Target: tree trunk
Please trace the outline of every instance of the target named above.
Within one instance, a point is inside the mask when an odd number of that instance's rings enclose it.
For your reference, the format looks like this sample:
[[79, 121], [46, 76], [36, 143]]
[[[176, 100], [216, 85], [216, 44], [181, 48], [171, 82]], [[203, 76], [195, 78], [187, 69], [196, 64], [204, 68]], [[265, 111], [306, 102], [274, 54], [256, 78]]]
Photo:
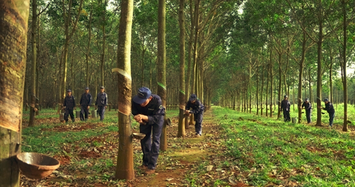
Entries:
[[311, 70], [309, 67], [308, 71], [309, 81], [309, 96], [311, 102], [313, 98], [312, 96], [312, 92], [311, 77]]
[[330, 93], [329, 98], [332, 103], [333, 101], [333, 87], [332, 78], [332, 74], [333, 60], [332, 49], [330, 49], [330, 62], [329, 75], [330, 91]]
[[252, 79], [251, 71], [252, 67], [251, 64], [251, 60], [250, 58], [249, 67], [249, 75], [248, 79], [249, 77], [248, 84], [248, 90], [250, 91], [246, 92], [249, 94], [249, 106], [248, 104], [249, 109], [249, 113], [251, 113], [251, 108], [252, 110], [251, 103], [251, 97], [252, 89], [251, 91], [252, 87], [252, 81], [251, 77]]
[[258, 96], [259, 92], [259, 74], [257, 74], [256, 77], [257, 81], [256, 79], [256, 111], [257, 109], [256, 114], [257, 115], [259, 115], [259, 94]]
[[346, 5], [345, 0], [342, 0], [343, 16], [343, 57], [342, 69], [343, 71], [342, 75], [343, 75], [343, 82], [344, 106], [344, 112], [343, 131], [348, 131], [347, 112], [348, 99], [347, 82], [347, 75], [346, 71], [347, 67], [347, 58], [346, 54], [347, 44], [347, 16]]
[[316, 126], [322, 126], [321, 121], [322, 116], [321, 113], [321, 103], [322, 83], [322, 51], [323, 33], [323, 24], [322, 11], [321, 0], [319, 0], [319, 4], [318, 13], [319, 29], [318, 42], [318, 51], [317, 49], [318, 55], [317, 64], [318, 68], [317, 75], [317, 119]]
[[282, 65], [281, 63], [282, 55], [283, 54], [279, 53], [279, 64], [278, 62], [279, 68], [278, 67], [279, 71], [279, 78], [278, 83], [279, 81], [278, 96], [278, 110], [277, 119], [281, 118], [280, 117], [281, 111], [281, 99], [282, 85], [281, 87], [282, 79], [282, 70], [281, 65]]
[[269, 69], [270, 71], [269, 65], [265, 65], [267, 66], [266, 70], [267, 68], [267, 76], [266, 85], [267, 83], [266, 88], [265, 101], [265, 105], [266, 111], [265, 113], [267, 118], [268, 114], [268, 101], [269, 85], [269, 76], [270, 74]]
[[[166, 109], [166, 42], [165, 38], [166, 22], [166, 4], [165, 0], [159, 0], [158, 17], [158, 69], [157, 67], [158, 75], [158, 94], [161, 98], [162, 100], [162, 104]], [[162, 151], [166, 151], [167, 149], [167, 137], [166, 130], [166, 126], [165, 122], [162, 131], [160, 145], [160, 150]]]
[[178, 132], [177, 137], [185, 137], [186, 133], [185, 132], [184, 116], [185, 102], [185, 87], [184, 89], [185, 83], [185, 78], [184, 74], [185, 72], [184, 68], [185, 66], [185, 27], [184, 23], [185, 19], [184, 16], [184, 12], [185, 0], [180, 0], [179, 9], [179, 16], [180, 36], [180, 70], [179, 75], [180, 81], [179, 90], [180, 88], [179, 95], [179, 115]]
[[91, 29], [92, 13], [92, 4], [91, 2], [91, 7], [89, 17], [88, 35], [88, 41], [86, 55], [86, 86], [89, 87], [90, 85], [89, 67], [90, 50], [91, 38], [91, 33], [92, 27]]
[[260, 77], [261, 75], [261, 83], [260, 98], [260, 111], [261, 109], [260, 113], [261, 117], [263, 114], [263, 97], [264, 81], [264, 72], [263, 74], [264, 70], [264, 67], [262, 67]]
[[[58, 59], [59, 63], [58, 74], [59, 74], [59, 78], [57, 82], [58, 82], [58, 87], [59, 87], [57, 91], [58, 95], [58, 107], [57, 114], [61, 113], [61, 111], [62, 99], [61, 95], [62, 91], [62, 67], [63, 61], [62, 63], [63, 55], [63, 51], [62, 51]], [[58, 48], [57, 50], [59, 50]]]
[[[16, 161], [15, 156], [21, 152], [22, 113], [24, 84], [25, 79], [26, 63], [27, 37], [30, 0], [14, 0], [12, 1], [0, 1], [0, 74], [0, 114], [1, 118], [0, 123], [0, 179], [2, 187], [17, 187], [21, 186], [19, 169]], [[16, 54], [15, 56], [9, 54]]]
[[[185, 91], [186, 95], [185, 99], [188, 100], [189, 96], [189, 95], [194, 91], [189, 89], [190, 87], [190, 83], [191, 83], [190, 79], [192, 75], [191, 70], [192, 63], [192, 59], [193, 43], [193, 37], [194, 31], [193, 33], [194, 23], [193, 8], [193, 0], [190, 0], [190, 14], [191, 20], [190, 18], [191, 23], [190, 28], [190, 33], [188, 47], [188, 62], [187, 69], [186, 84], [185, 88], [186, 92]], [[189, 127], [189, 121], [187, 116], [185, 119], [185, 129], [188, 129]]]
[[195, 0], [196, 4], [195, 2], [194, 20], [195, 22], [194, 27], [194, 31], [190, 31], [195, 33], [194, 42], [194, 50], [193, 55], [194, 53], [193, 60], [194, 66], [193, 71], [194, 77], [193, 75], [193, 79], [192, 86], [193, 84], [192, 92], [193, 92], [198, 96], [197, 90], [198, 90], [197, 84], [198, 80], [197, 74], [198, 70], [198, 46], [199, 28], [198, 30], [199, 24], [199, 6], [200, 0]]
[[272, 103], [273, 99], [272, 97], [273, 95], [273, 73], [272, 58], [272, 48], [270, 45], [270, 117], [272, 117], [273, 113], [273, 101]]
[[[302, 49], [301, 59], [299, 64], [299, 68], [298, 91], [298, 123], [301, 123], [302, 113], [302, 82], [303, 78], [304, 64], [306, 48], [306, 33], [303, 32]], [[311, 99], [310, 102], [312, 102]]]
[[[40, 94], [40, 87], [39, 76], [41, 72], [40, 71], [40, 64], [36, 63], [36, 69], [37, 67], [36, 74], [36, 105], [35, 105], [37, 110], [36, 111], [36, 115], [39, 115], [40, 103], [41, 99]], [[37, 22], [37, 43], [36, 58], [36, 62], [40, 62], [40, 29], [40, 18], [38, 15]], [[42, 76], [43, 78], [43, 73]]]
[[296, 82], [293, 82], [292, 94], [293, 92], [292, 96], [293, 100], [292, 98], [292, 105], [294, 112], [295, 110], [295, 103], [296, 105], [295, 99], [296, 101], [295, 96], [295, 92]]
[[103, 19], [102, 27], [103, 37], [102, 51], [101, 58], [101, 86], [104, 86], [105, 84], [104, 74], [105, 68], [105, 59], [106, 37], [105, 33], [106, 17], [105, 19], [106, 12], [107, 0], [105, 0], [104, 4]]
[[130, 180], [134, 178], [133, 149], [131, 122], [130, 116], [131, 112], [131, 97], [132, 93], [131, 80], [131, 43], [132, 29], [133, 9], [133, 0], [127, 0], [125, 1], [121, 1], [121, 12], [119, 30], [119, 40], [117, 52], [117, 64], [119, 69], [125, 73], [118, 73], [118, 114], [119, 136], [119, 146], [117, 162], [116, 175], [115, 175], [117, 179], [123, 179]]
[[[81, 13], [83, 2], [83, 0], [80, 1], [80, 3], [78, 13], [75, 21], [73, 26], [71, 30], [69, 32], [69, 25], [71, 22], [72, 21], [71, 18], [72, 0], [70, 0], [69, 3], [69, 8], [67, 13], [64, 11], [65, 29], [65, 41], [63, 55], [63, 61], [62, 88], [62, 95], [60, 96], [63, 101], [64, 98], [66, 93], [67, 75], [67, 61], [69, 44], [72, 37], [76, 29], [76, 26], [78, 22]], [[65, 10], [64, 1], [63, 2], [63, 10]]]
[[37, 19], [37, 0], [32, 0], [32, 22], [31, 37], [32, 59], [32, 79], [31, 96], [30, 113], [30, 117], [28, 126], [31, 127], [35, 126], [34, 125], [35, 116], [36, 98], [36, 79], [37, 59], [37, 47], [36, 43]]

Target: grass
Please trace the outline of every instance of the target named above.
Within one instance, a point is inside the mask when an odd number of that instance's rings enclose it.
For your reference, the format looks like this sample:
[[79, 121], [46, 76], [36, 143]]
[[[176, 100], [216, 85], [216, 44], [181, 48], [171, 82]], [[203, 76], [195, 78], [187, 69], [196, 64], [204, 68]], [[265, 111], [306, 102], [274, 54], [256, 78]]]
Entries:
[[[343, 124], [344, 114], [344, 104], [334, 104], [335, 114], [334, 124], [337, 124], [341, 125]], [[348, 120], [352, 121], [353, 120], [355, 120], [355, 109], [355, 105], [348, 104]], [[290, 110], [290, 114], [291, 118], [298, 117], [298, 113], [297, 106], [295, 103], [295, 105], [291, 105]], [[311, 120], [312, 122], [316, 122], [317, 118], [317, 112], [316, 103], [312, 103], [312, 108], [313, 106]], [[329, 116], [326, 110], [322, 110], [323, 114], [322, 115], [322, 123], [327, 124], [329, 123]], [[275, 107], [273, 107], [273, 118], [277, 118], [278, 109]], [[306, 114], [302, 113], [302, 122], [306, 122]], [[252, 114], [256, 114], [256, 106], [252, 106]], [[265, 107], [263, 104], [264, 109], [263, 110], [263, 115], [265, 115]], [[323, 101], [322, 103], [322, 107], [326, 107]], [[281, 114], [282, 119], [280, 120], [283, 120], [283, 115], [281, 110]], [[306, 111], [302, 109], [302, 112]], [[353, 123], [353, 125], [355, 125], [355, 121]], [[260, 108], [259, 110], [259, 115], [260, 113]]]
[[[61, 152], [62, 150], [59, 148], [65, 144], [69, 144], [79, 142], [80, 146], [86, 146], [87, 143], [80, 141], [92, 137], [103, 136], [101, 135], [114, 132], [118, 132], [118, 127], [117, 123], [118, 119], [117, 115], [117, 111], [113, 110], [110, 111], [106, 110], [105, 115], [105, 119], [102, 126], [98, 127], [94, 125], [100, 123], [99, 119], [92, 119], [88, 120], [88, 123], [95, 126], [95, 129], [90, 129], [78, 131], [70, 131], [71, 126], [82, 126], [86, 124], [86, 122], [81, 122], [77, 117], [75, 123], [72, 123], [69, 118], [69, 124], [59, 123], [59, 116], [54, 109], [44, 109], [39, 112], [39, 114], [34, 118], [38, 119], [55, 118], [53, 123], [43, 123], [37, 122], [35, 127], [28, 128], [24, 128], [22, 135], [23, 141], [22, 152], [36, 152], [49, 154], [53, 155]], [[177, 117], [178, 110], [171, 110], [166, 113], [167, 118]], [[68, 131], [60, 132], [51, 129], [59, 126], [63, 126], [69, 128]], [[29, 111], [24, 111], [23, 121], [29, 120]], [[132, 126], [135, 131], [139, 131], [139, 124], [135, 122], [132, 122]]]
[[[203, 143], [199, 144], [197, 139], [174, 139], [171, 143], [171, 149], [161, 154], [159, 161], [161, 166], [174, 169], [178, 159], [185, 162], [194, 163], [185, 177], [185, 181], [191, 186], [200, 186], [205, 183], [214, 186], [230, 186], [229, 179], [254, 186], [273, 186], [277, 185], [290, 186], [355, 186], [354, 176], [355, 168], [355, 139], [348, 133], [344, 133], [325, 127], [317, 127], [301, 124], [284, 123], [282, 119], [261, 117], [251, 114], [238, 112], [230, 109], [213, 106], [213, 116], [205, 116], [204, 124], [218, 123], [221, 131], [218, 135], [214, 129], [204, 131]], [[124, 186], [125, 182], [112, 180], [115, 170], [118, 147], [118, 138], [117, 111], [106, 111], [104, 123], [100, 123], [98, 119], [91, 119], [86, 122], [80, 122], [66, 124], [60, 123], [55, 110], [45, 109], [40, 112], [36, 126], [23, 129], [23, 142], [22, 151], [40, 152], [53, 156], [67, 156], [71, 158], [71, 164], [59, 167], [59, 171], [72, 177], [60, 182], [64, 185], [70, 183], [78, 183], [85, 178], [93, 185], [98, 183], [112, 185]], [[84, 150], [90, 150], [94, 148], [99, 149], [102, 156], [98, 158], [82, 158], [79, 153]], [[135, 167], [140, 165], [142, 155], [140, 149], [139, 141], [134, 141], [135, 150], [134, 155]], [[207, 152], [189, 150], [191, 151], [186, 153], [185, 148], [193, 145], [198, 147], [207, 144], [213, 145], [202, 149]], [[167, 117], [176, 119], [179, 110], [168, 110]], [[336, 108], [337, 116], [342, 116], [341, 105]], [[355, 113], [355, 109], [349, 106], [349, 118]], [[341, 125], [343, 119], [337, 117], [334, 125]], [[138, 131], [140, 126], [136, 123], [132, 123], [133, 130]], [[327, 124], [329, 115], [324, 115], [322, 122]], [[215, 166], [211, 172], [206, 171], [206, 167], [211, 165]], [[68, 128], [67, 132], [58, 131], [59, 128]], [[291, 117], [295, 117], [297, 113], [291, 110]], [[79, 129], [74, 128], [89, 126], [91, 128]], [[52, 121], [40, 120], [52, 117]], [[135, 168], [139, 175], [140, 169]], [[24, 114], [24, 121], [28, 120]], [[314, 111], [313, 120], [316, 116]]]
[[275, 185], [289, 185], [293, 183], [305, 186], [350, 186], [355, 185], [354, 174], [355, 162], [353, 161], [355, 153], [355, 141], [347, 134], [325, 128], [318, 128], [301, 124], [297, 124], [285, 123], [279, 120], [257, 117], [251, 114], [241, 113], [225, 108], [215, 107], [214, 112], [223, 129], [226, 139], [225, 143], [228, 149], [227, 155], [235, 159], [233, 165], [237, 166], [240, 170], [240, 180], [244, 180], [249, 184], [255, 186], [263, 186], [271, 183]]

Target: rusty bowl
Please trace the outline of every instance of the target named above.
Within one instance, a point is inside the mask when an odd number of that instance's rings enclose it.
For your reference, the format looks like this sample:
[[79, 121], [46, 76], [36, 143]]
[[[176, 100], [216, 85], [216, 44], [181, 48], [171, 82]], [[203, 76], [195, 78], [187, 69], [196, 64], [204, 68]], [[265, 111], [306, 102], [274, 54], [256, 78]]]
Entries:
[[38, 153], [29, 152], [25, 152], [17, 155], [16, 157], [20, 169], [25, 176], [32, 179], [40, 179], [44, 178], [48, 176], [56, 169], [60, 166], [60, 162], [58, 160], [48, 156]]
[[135, 139], [142, 140], [146, 135], [142, 133], [132, 133], [132, 135]]

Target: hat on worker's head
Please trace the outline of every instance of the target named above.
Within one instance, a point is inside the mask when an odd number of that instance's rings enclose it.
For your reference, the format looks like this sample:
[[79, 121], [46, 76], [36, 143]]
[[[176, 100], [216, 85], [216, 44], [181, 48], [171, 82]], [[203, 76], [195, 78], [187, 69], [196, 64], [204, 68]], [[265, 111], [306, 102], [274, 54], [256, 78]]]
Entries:
[[309, 101], [309, 98], [306, 98], [305, 101]]
[[85, 90], [89, 90], [89, 87], [86, 87]]
[[70, 89], [68, 89], [67, 92], [72, 92], [72, 90]]
[[284, 95], [284, 98], [288, 98], [288, 96], [286, 95]]
[[104, 89], [104, 86], [101, 86], [100, 89]]
[[324, 102], [328, 102], [329, 100], [326, 98], [325, 97]]
[[193, 101], [197, 99], [197, 96], [195, 94], [191, 94], [189, 98], [189, 101]]
[[151, 90], [149, 88], [145, 87], [142, 87], [138, 89], [138, 93], [137, 95], [133, 97], [133, 101], [138, 104], [141, 104], [145, 102], [151, 95]]

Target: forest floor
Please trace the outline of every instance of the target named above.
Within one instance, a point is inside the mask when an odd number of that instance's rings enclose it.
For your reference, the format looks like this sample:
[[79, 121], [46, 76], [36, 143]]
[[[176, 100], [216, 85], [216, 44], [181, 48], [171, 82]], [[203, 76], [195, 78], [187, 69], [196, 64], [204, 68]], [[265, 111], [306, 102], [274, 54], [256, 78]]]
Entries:
[[[114, 180], [117, 159], [118, 145], [118, 131], [117, 122], [116, 111], [106, 112], [107, 119], [102, 123], [95, 119], [91, 119], [87, 122], [63, 123], [59, 123], [58, 114], [53, 110], [46, 110], [41, 113], [36, 120], [36, 127], [26, 127], [28, 123], [28, 115], [24, 114], [23, 152], [38, 152], [50, 155], [59, 160], [61, 164], [60, 168], [48, 177], [42, 180], [35, 180], [22, 176], [21, 181], [22, 186], [143, 186], [210, 186], [229, 185], [244, 186], [243, 183], [233, 181], [228, 177], [233, 176], [233, 172], [223, 166], [226, 159], [224, 155], [226, 147], [223, 145], [217, 124], [213, 117], [212, 111], [208, 111], [204, 114], [203, 127], [203, 136], [199, 137], [194, 137], [194, 124], [187, 129], [185, 138], [177, 138], [178, 110], [169, 111], [167, 115], [172, 121], [172, 126], [167, 127], [168, 145], [167, 151], [160, 152], [156, 174], [146, 176], [140, 168], [142, 155], [139, 140], [134, 140], [135, 179], [128, 181], [120, 181]], [[133, 124], [133, 130], [138, 132], [138, 124]]]
[[[28, 120], [28, 113], [24, 115], [23, 143], [22, 152], [40, 152], [57, 158], [61, 163], [61, 167], [48, 177], [42, 180], [33, 180], [21, 175], [21, 186], [149, 186], [153, 187], [158, 186], [270, 186], [355, 186], [354, 176], [355, 172], [355, 153], [354, 126], [350, 125], [350, 133], [341, 131], [340, 119], [336, 121], [334, 128], [327, 128], [327, 118], [322, 119], [323, 127], [315, 127], [314, 125], [285, 123], [280, 119], [262, 117], [251, 114], [243, 113], [220, 107], [214, 107], [204, 114], [203, 129], [203, 137], [195, 138], [193, 125], [186, 131], [186, 138], [177, 138], [178, 110], [169, 110], [166, 116], [172, 120], [172, 127], [167, 127], [168, 143], [168, 150], [160, 153], [156, 174], [146, 176], [140, 168], [142, 155], [139, 141], [134, 139], [134, 159], [135, 179], [127, 181], [118, 181], [114, 179], [116, 167], [118, 147], [117, 111], [108, 111], [104, 123], [100, 122], [96, 119], [91, 119], [87, 122], [66, 123], [59, 123], [58, 114], [53, 110], [43, 110], [36, 120], [37, 125], [33, 127], [26, 127]], [[139, 127], [137, 123], [133, 123], [133, 130], [138, 131]]]

